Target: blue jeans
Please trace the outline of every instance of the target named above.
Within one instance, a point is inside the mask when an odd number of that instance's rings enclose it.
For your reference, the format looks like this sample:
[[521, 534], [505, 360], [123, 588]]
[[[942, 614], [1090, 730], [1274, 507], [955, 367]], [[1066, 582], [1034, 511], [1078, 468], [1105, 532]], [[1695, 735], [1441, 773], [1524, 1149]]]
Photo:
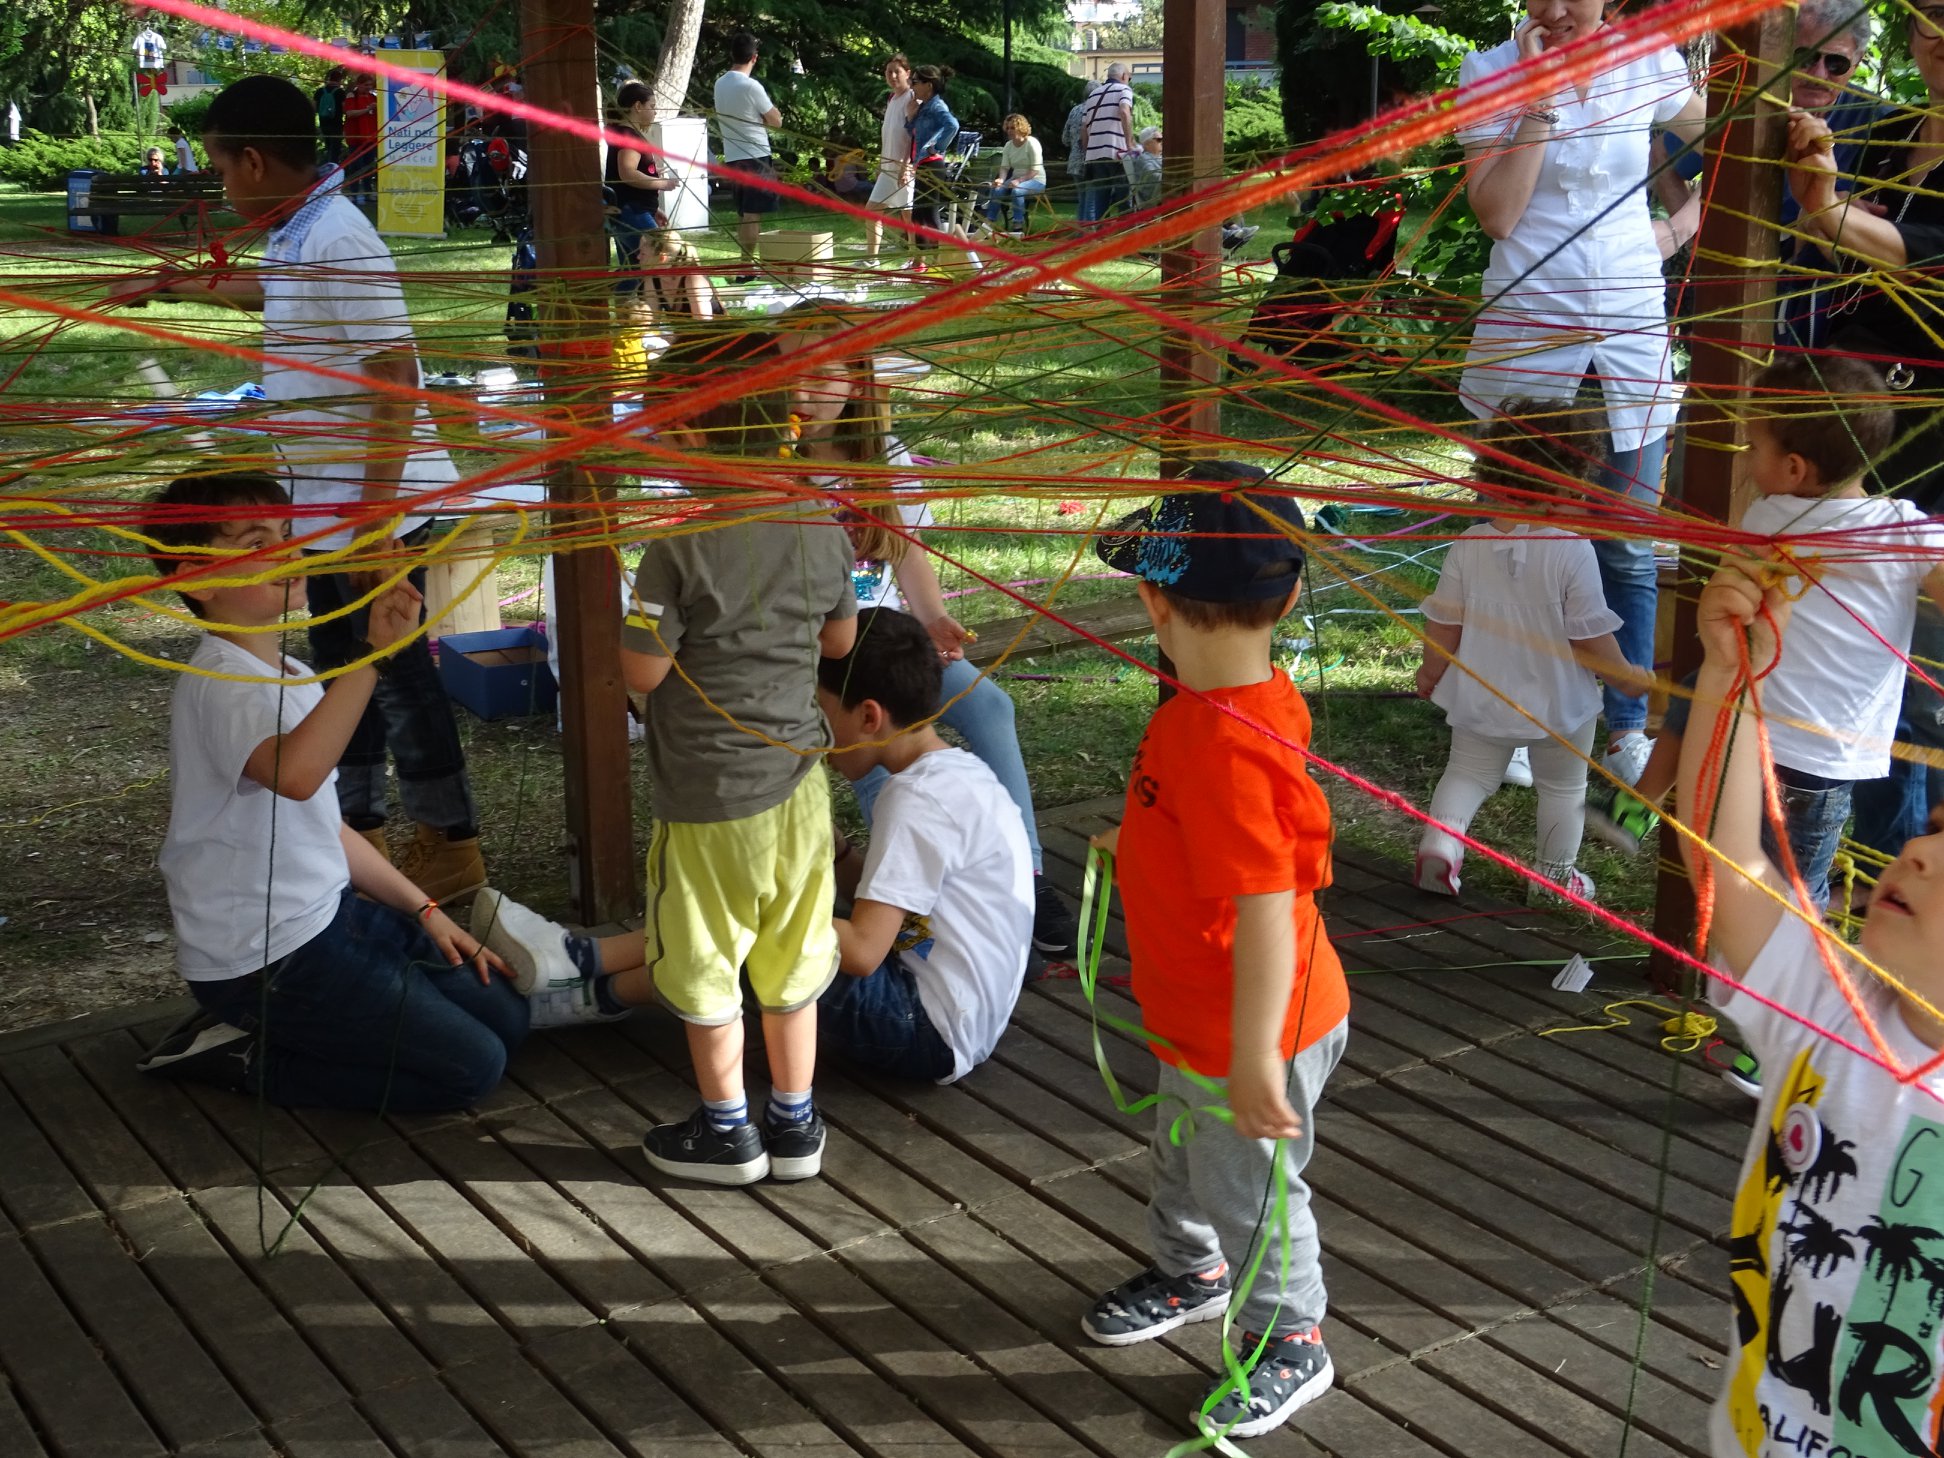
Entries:
[[[1852, 781], [1831, 779], [1777, 764], [1776, 773], [1785, 816], [1785, 827], [1796, 868], [1818, 910], [1826, 907], [1830, 897], [1829, 872], [1851, 812]], [[1772, 829], [1764, 817], [1761, 839], [1766, 853], [1779, 865], [1779, 852]]]
[[985, 216], [996, 229], [999, 224], [999, 214], [1010, 196], [1014, 231], [1024, 232], [1030, 199], [1046, 190], [1047, 182], [1043, 179], [1013, 182], [1004, 192], [995, 190], [984, 205]]
[[[1855, 785], [1855, 840], [1887, 856], [1898, 855], [1906, 841], [1925, 832], [1931, 806], [1944, 800], [1944, 771], [1893, 757], [1888, 776]], [[1898, 741], [1920, 747], [1944, 750], [1944, 699], [1913, 673], [1907, 675], [1895, 736]], [[1927, 597], [1920, 597], [1909, 656], [1934, 662], [1944, 658], [1944, 618]], [[1944, 683], [1944, 670], [1926, 667], [1924, 671], [1933, 679]]]
[[639, 255], [644, 236], [661, 225], [652, 211], [640, 212], [625, 209], [610, 221], [609, 227], [619, 259], [615, 288], [617, 294], [625, 296], [641, 292], [645, 282]]
[[508, 979], [495, 975], [483, 986], [472, 966], [451, 967], [411, 916], [360, 897], [347, 887], [332, 924], [307, 943], [260, 973], [220, 982], [193, 982], [189, 987], [203, 1009], [260, 1037], [253, 1072], [267, 1101], [278, 1106], [436, 1113], [469, 1107], [500, 1084], [508, 1058], [528, 1034], [529, 1006]]
[[[1005, 690], [963, 658], [944, 665], [940, 701], [950, 701], [976, 682], [973, 688], [943, 713], [941, 722], [961, 736], [973, 754], [989, 767], [1018, 807], [1023, 818], [1035, 875], [1042, 869], [1042, 855], [1031, 791], [1016, 733], [1014, 705]], [[872, 822], [875, 802], [890, 777], [882, 767], [877, 767], [853, 784], [866, 825]]]
[[899, 963], [894, 952], [877, 970], [861, 978], [840, 973], [818, 1000], [818, 1030], [823, 1043], [861, 1066], [897, 1077], [934, 1082], [953, 1074], [956, 1057], [931, 1022], [921, 1002], [913, 975]]
[[[1593, 541], [1607, 607], [1623, 619], [1615, 634], [1622, 656], [1630, 663], [1651, 670], [1654, 662], [1658, 583], [1650, 533], [1634, 538]], [[1653, 506], [1659, 502], [1668, 437], [1664, 435], [1631, 452], [1616, 452], [1600, 476], [1600, 485], [1612, 494]], [[1603, 690], [1608, 735], [1644, 730], [1647, 722], [1647, 696], [1622, 693], [1610, 685]]]
[[1086, 161], [1083, 170], [1083, 179], [1078, 208], [1078, 221], [1093, 222], [1103, 220], [1113, 211], [1126, 203], [1128, 190], [1125, 170], [1119, 160]]
[[[422, 637], [391, 657], [341, 758], [336, 790], [345, 821], [360, 830], [382, 825], [388, 816], [387, 755], [396, 764], [403, 807], [412, 820], [443, 831], [476, 826], [477, 817], [454, 713], [426, 641]], [[313, 623], [308, 630], [313, 666], [321, 672], [355, 660], [370, 651], [364, 640], [368, 614], [363, 610], [327, 623]], [[307, 578], [310, 610], [321, 615], [361, 596], [362, 592], [345, 573], [326, 573]], [[413, 548], [423, 542], [430, 529], [422, 526], [402, 541]], [[409, 581], [423, 593], [426, 572], [422, 565], [411, 572]]]

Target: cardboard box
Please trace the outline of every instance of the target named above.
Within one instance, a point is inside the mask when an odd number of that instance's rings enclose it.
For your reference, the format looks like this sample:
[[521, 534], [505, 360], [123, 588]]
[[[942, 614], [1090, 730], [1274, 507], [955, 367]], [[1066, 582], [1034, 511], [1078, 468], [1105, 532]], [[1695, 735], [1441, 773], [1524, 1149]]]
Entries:
[[491, 720], [553, 713], [559, 691], [547, 661], [547, 642], [543, 633], [531, 626], [494, 631], [448, 635], [440, 639], [439, 670], [447, 694], [481, 718]]
[[826, 231], [772, 230], [759, 233], [758, 253], [764, 272], [776, 281], [802, 283], [820, 281], [827, 276], [834, 261], [834, 233]]

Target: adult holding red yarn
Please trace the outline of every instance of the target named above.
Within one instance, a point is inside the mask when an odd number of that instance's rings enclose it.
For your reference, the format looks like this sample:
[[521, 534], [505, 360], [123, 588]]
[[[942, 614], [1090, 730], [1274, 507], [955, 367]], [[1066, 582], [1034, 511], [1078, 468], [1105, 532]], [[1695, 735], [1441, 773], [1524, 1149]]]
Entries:
[[[1647, 204], [1651, 138], [1663, 126], [1693, 146], [1706, 116], [1680, 55], [1668, 47], [1564, 84], [1537, 101], [1459, 131], [1469, 163], [1468, 196], [1483, 228], [1495, 241], [1460, 390], [1468, 410], [1485, 419], [1508, 397], [1570, 401], [1589, 376], [1598, 381], [1605, 401], [1611, 455], [1599, 482], [1615, 503], [1630, 501], [1651, 507], [1659, 501], [1667, 434], [1676, 414], [1662, 260], [1693, 236], [1700, 212], [1698, 195], [1665, 223], [1652, 221]], [[1464, 58], [1460, 88], [1475, 87], [1516, 67], [1538, 67], [1555, 51], [1587, 52], [1605, 28], [1601, 0], [1527, 0], [1527, 16], [1505, 44]], [[1594, 542], [1606, 603], [1623, 621], [1616, 638], [1628, 662], [1651, 670], [1658, 585], [1650, 539], [1639, 521], [1621, 521], [1619, 537]], [[1611, 684], [1604, 689], [1608, 770], [1631, 783], [1648, 758], [1646, 696]]]

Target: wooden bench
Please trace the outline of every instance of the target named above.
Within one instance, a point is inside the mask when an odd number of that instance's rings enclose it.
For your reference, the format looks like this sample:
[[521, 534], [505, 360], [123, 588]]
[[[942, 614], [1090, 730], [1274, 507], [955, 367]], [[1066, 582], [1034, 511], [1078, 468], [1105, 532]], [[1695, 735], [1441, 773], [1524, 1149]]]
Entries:
[[989, 666], [1006, 653], [1009, 663], [1030, 657], [1042, 657], [1092, 645], [1092, 640], [1119, 642], [1151, 634], [1153, 627], [1139, 599], [1132, 594], [1069, 607], [1056, 603], [1051, 610], [1061, 621], [1035, 613], [976, 623], [977, 640], [965, 646], [965, 659], [976, 666]]
[[212, 173], [157, 177], [145, 174], [95, 173], [90, 180], [86, 214], [99, 220], [99, 232], [110, 237], [119, 235], [119, 219], [124, 216], [154, 216], [185, 231], [203, 232], [210, 212], [228, 211], [220, 179]]

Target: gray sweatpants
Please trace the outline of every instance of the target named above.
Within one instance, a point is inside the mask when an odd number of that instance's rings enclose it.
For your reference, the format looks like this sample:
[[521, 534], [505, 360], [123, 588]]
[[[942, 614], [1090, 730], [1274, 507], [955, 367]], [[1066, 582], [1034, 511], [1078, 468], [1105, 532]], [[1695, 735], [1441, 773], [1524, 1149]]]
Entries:
[[[1183, 1108], [1207, 1108], [1213, 1096], [1166, 1061], [1160, 1064], [1156, 1126], [1150, 1149], [1154, 1186], [1148, 1208], [1150, 1238], [1156, 1267], [1168, 1276], [1205, 1272], [1226, 1261], [1238, 1289], [1260, 1242], [1267, 1247], [1261, 1267], [1234, 1319], [1239, 1331], [1277, 1336], [1310, 1329], [1321, 1322], [1327, 1308], [1316, 1226], [1303, 1173], [1314, 1147], [1314, 1110], [1325, 1082], [1344, 1051], [1348, 1033], [1347, 1019], [1292, 1059], [1288, 1095], [1304, 1126], [1300, 1138], [1281, 1141], [1242, 1139], [1228, 1123], [1203, 1115], [1184, 1125], [1179, 1145], [1169, 1135]], [[1287, 1176], [1287, 1264], [1284, 1233], [1274, 1222], [1273, 1162], [1279, 1157]]]

